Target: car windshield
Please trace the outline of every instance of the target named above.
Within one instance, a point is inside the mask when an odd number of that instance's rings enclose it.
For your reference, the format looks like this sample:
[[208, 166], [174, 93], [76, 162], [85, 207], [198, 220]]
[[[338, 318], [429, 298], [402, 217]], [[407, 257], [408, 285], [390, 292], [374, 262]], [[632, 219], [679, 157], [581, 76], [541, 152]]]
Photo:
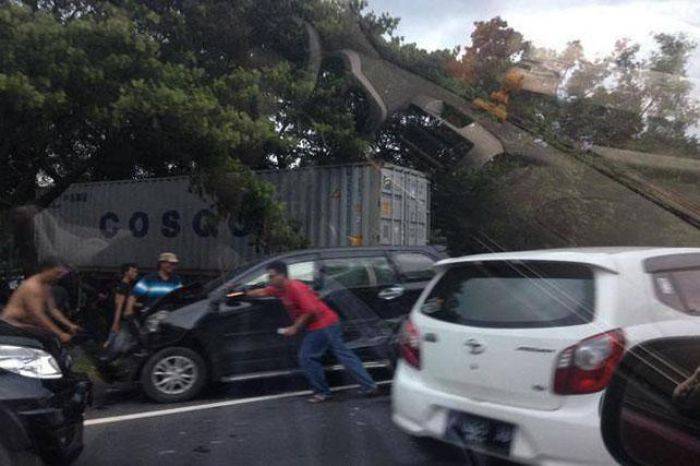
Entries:
[[[697, 422], [700, 360], [688, 350], [700, 331], [700, 0], [0, 0], [0, 323], [9, 335], [26, 332], [65, 350], [50, 355], [15, 348], [16, 341], [0, 334], [0, 426], [0, 464], [173, 465], [615, 464], [693, 464], [700, 458]], [[619, 378], [635, 379], [628, 398], [612, 389]]]

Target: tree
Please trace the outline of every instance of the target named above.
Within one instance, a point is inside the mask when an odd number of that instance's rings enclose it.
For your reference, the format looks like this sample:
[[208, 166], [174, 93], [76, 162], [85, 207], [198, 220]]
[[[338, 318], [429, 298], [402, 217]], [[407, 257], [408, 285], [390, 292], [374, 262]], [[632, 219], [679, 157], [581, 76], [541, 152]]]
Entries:
[[[278, 139], [271, 121], [257, 111], [257, 103], [268, 98], [260, 87], [261, 71], [253, 67], [246, 68], [232, 64], [226, 69], [214, 65], [210, 54], [205, 53], [200, 68], [190, 54], [175, 52], [175, 44], [165, 51], [166, 37], [173, 37], [175, 28], [156, 34], [133, 19], [139, 14], [157, 24], [155, 10], [135, 13], [105, 2], [42, 2], [28, 7], [11, 2], [0, 7], [0, 131], [3, 135], [0, 145], [0, 161], [6, 166], [0, 178], [0, 197], [6, 208], [32, 202], [39, 185], [46, 187], [37, 204], [46, 206], [73, 182], [82, 181], [188, 174], [233, 170], [242, 173], [265, 159], [265, 145]], [[252, 177], [241, 177], [247, 182], [238, 187], [240, 191], [268, 193], [256, 187], [257, 180]], [[233, 211], [238, 205], [223, 206]]]
[[[348, 47], [375, 58], [385, 58], [470, 99], [496, 89], [508, 68], [536, 54], [555, 63], [563, 79], [554, 97], [523, 93], [511, 100], [511, 113], [548, 137], [648, 149], [665, 148], [683, 154], [697, 153], [697, 141], [687, 133], [699, 116], [684, 71], [693, 44], [681, 36], [657, 35], [659, 50], [647, 60], [640, 58], [638, 45], [620, 40], [610, 57], [588, 61], [579, 42], [573, 41], [560, 53], [536, 49], [500, 17], [476, 23], [469, 45], [462, 49], [428, 52], [396, 35], [397, 17], [368, 11], [365, 0], [106, 0], [0, 0], [0, 161], [7, 167], [0, 179], [0, 200], [8, 207], [32, 200], [38, 187], [44, 190], [39, 203], [46, 205], [72, 182], [189, 174], [199, 189], [214, 189], [221, 212], [244, 212], [262, 247], [295, 243], [269, 188], [251, 175], [251, 169], [351, 162], [373, 157], [426, 171], [434, 175], [434, 199], [474, 199], [472, 186], [480, 184], [476, 174], [443, 173], [405, 141], [421, 129], [422, 120], [406, 113], [397, 113], [377, 135], [365, 134], [362, 122], [369, 107], [331, 52]], [[470, 226], [456, 219], [445, 201], [432, 210], [441, 220], [444, 235], [455, 245]], [[309, 61], [306, 24], [313, 24], [320, 35], [327, 58], [319, 69]], [[450, 157], [449, 150], [435, 146], [431, 155]]]
[[341, 59], [337, 58], [325, 61], [314, 87], [309, 87], [309, 81], [290, 80], [288, 73], [281, 69], [279, 73], [269, 74], [266, 79], [280, 97], [278, 110], [274, 115], [277, 132], [283, 142], [277, 150], [271, 152], [268, 162], [272, 168], [287, 168], [297, 165], [310, 165], [348, 163], [364, 160], [367, 149], [367, 140], [360, 130], [366, 103], [361, 95], [353, 92], [352, 81], [344, 70]]
[[700, 114], [698, 102], [690, 96], [693, 85], [687, 78], [687, 64], [691, 53], [697, 45], [683, 34], [673, 35], [661, 33], [654, 36], [659, 48], [649, 58], [648, 69], [643, 75], [642, 106], [641, 116], [644, 120], [646, 128], [640, 136], [638, 146], [644, 150], [688, 154], [698, 156], [698, 142], [696, 138], [689, 135], [690, 129], [697, 124]]
[[602, 145], [685, 156], [698, 156], [698, 143], [691, 130], [700, 116], [697, 103], [691, 96], [692, 85], [685, 76], [685, 67], [690, 53], [696, 45], [683, 36], [660, 34], [655, 37], [660, 47], [647, 59], [640, 56], [640, 45], [625, 39], [617, 40], [611, 55], [595, 60], [587, 60], [579, 43], [570, 43], [562, 53], [551, 52], [543, 59], [555, 62], [563, 68], [561, 85], [555, 97], [524, 93], [511, 100], [511, 114], [535, 124], [532, 126], [552, 136], [572, 141], [586, 140]]
[[497, 16], [488, 21], [478, 21], [474, 23], [475, 28], [471, 35], [471, 44], [463, 49], [463, 56], [458, 60], [454, 60], [447, 65], [446, 73], [488, 92], [496, 89], [505, 73], [530, 48], [530, 43], [524, 39], [523, 35], [510, 27], [506, 21]]
[[564, 96], [560, 105], [560, 136], [576, 141], [587, 140], [603, 145], [621, 146], [626, 144], [642, 131], [642, 125], [640, 113], [641, 93], [639, 82], [639, 73], [644, 64], [638, 57], [639, 45], [631, 43], [627, 40], [620, 40], [616, 43], [612, 55], [589, 62], [581, 53], [573, 72], [564, 87]]

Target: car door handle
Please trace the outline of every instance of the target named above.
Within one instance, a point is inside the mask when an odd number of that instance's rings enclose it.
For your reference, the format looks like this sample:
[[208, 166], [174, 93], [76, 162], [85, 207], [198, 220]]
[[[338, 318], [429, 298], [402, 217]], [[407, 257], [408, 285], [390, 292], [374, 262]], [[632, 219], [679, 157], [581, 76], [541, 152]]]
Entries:
[[437, 334], [429, 332], [424, 335], [424, 341], [432, 343], [436, 343], [438, 341], [438, 337]]
[[400, 297], [404, 294], [405, 290], [402, 286], [393, 286], [392, 287], [386, 288], [380, 291], [377, 296], [381, 299], [386, 300], [392, 300]]

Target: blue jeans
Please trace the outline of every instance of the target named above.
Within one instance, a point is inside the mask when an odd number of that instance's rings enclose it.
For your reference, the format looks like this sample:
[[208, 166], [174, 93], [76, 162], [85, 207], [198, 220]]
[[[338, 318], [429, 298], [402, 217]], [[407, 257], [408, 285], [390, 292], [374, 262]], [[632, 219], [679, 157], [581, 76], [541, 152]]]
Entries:
[[360, 384], [363, 391], [370, 391], [376, 389], [376, 384], [364, 367], [361, 361], [355, 353], [347, 347], [343, 340], [340, 324], [336, 324], [325, 328], [308, 332], [303, 339], [299, 356], [299, 363], [315, 393], [330, 396], [331, 391], [326, 380], [322, 360], [329, 348], [335, 357], [356, 380]]

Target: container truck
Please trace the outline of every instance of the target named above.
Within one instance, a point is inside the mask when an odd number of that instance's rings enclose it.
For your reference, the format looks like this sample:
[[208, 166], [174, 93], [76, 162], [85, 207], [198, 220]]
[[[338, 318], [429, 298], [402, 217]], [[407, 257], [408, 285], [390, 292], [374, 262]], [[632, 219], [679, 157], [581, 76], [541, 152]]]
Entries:
[[[159, 252], [169, 250], [180, 257], [180, 272], [185, 275], [214, 276], [267, 254], [253, 247], [250, 235], [233, 220], [217, 220], [213, 200], [195, 193], [187, 176], [166, 178], [73, 184], [48, 208], [34, 216], [32, 232], [37, 259], [57, 255], [82, 272], [114, 272], [122, 263], [133, 262], [145, 269], [153, 268]], [[429, 236], [430, 214], [430, 182], [422, 172], [387, 164], [368, 163], [280, 170], [259, 171], [257, 175], [275, 186], [277, 199], [284, 204], [288, 219], [297, 225], [311, 247], [377, 246], [381, 245], [414, 246], [426, 245]]]

